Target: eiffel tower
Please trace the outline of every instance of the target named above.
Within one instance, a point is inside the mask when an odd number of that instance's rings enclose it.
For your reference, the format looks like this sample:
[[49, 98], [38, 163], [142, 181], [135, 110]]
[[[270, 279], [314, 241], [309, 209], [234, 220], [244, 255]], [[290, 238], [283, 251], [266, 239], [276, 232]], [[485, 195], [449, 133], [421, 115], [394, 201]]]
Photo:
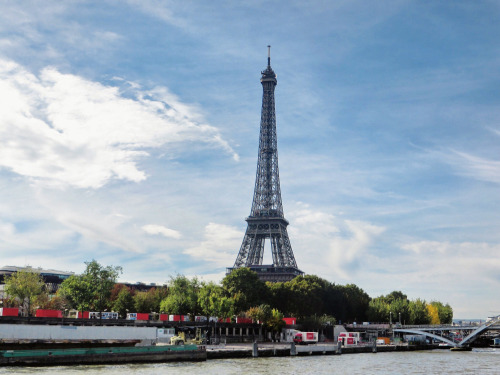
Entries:
[[[297, 267], [287, 231], [288, 221], [284, 218], [280, 187], [278, 160], [276, 123], [274, 91], [277, 84], [276, 74], [272, 69], [270, 63], [270, 46], [268, 46], [268, 64], [266, 70], [262, 71], [261, 83], [263, 87], [263, 93], [258, 157], [256, 179], [253, 200], [250, 216], [246, 218], [248, 224], [244, 238], [233, 268], [227, 268], [228, 273], [235, 269], [242, 267], [247, 267], [256, 272], [262, 281], [281, 282], [288, 281], [299, 275], [304, 275]], [[264, 252], [265, 239], [269, 239], [271, 245], [273, 265], [262, 265]]]

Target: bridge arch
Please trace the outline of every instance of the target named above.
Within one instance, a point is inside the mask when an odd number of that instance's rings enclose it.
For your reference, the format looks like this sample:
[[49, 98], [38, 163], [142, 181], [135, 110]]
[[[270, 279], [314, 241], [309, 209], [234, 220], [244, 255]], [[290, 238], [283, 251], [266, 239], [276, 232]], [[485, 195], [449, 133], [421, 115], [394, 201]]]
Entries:
[[409, 333], [413, 334], [422, 335], [441, 341], [455, 347], [456, 345], [457, 347], [457, 343], [443, 337], [426, 331], [414, 329], [395, 329], [392, 331], [396, 332]]
[[472, 332], [466, 337], [462, 341], [458, 346], [462, 346], [466, 343], [470, 341], [473, 341], [476, 337], [478, 335], [484, 331], [489, 329], [490, 326], [497, 324], [500, 320], [500, 315], [495, 317], [494, 317], [488, 322], [478, 328]]

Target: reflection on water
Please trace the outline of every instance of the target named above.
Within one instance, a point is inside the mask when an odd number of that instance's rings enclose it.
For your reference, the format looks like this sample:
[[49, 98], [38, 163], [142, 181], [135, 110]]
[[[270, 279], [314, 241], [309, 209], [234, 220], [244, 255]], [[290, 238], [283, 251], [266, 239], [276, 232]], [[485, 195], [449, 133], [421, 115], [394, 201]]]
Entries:
[[448, 373], [469, 374], [500, 374], [500, 349], [475, 349], [470, 352], [452, 352], [448, 350], [440, 350], [413, 352], [398, 352], [382, 353], [346, 354], [338, 356], [319, 356], [214, 360], [210, 360], [206, 362], [187, 362], [156, 364], [115, 365], [43, 367], [8, 367], [0, 368], [0, 374], [39, 374], [120, 375], [172, 374], [199, 375], [215, 374], [220, 375], [250, 375], [261, 374], [265, 375], [292, 374], [432, 374]]

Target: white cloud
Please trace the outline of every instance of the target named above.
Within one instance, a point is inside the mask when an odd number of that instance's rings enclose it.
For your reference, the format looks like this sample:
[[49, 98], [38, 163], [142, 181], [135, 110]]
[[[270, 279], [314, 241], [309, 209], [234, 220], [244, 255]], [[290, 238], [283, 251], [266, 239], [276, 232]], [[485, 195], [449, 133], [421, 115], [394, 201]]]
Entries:
[[199, 260], [202, 260], [214, 263], [217, 267], [227, 267], [235, 259], [243, 238], [244, 233], [241, 232], [233, 227], [221, 224], [214, 223], [210, 223], [205, 227], [204, 236], [204, 241], [197, 246], [186, 249], [184, 253], [189, 255]]
[[328, 234], [338, 233], [340, 230], [335, 223], [335, 218], [333, 215], [322, 212], [317, 211], [313, 211], [306, 205], [298, 203], [304, 207], [304, 208], [298, 211], [293, 212], [292, 214], [294, 218], [293, 223], [294, 226], [303, 227], [307, 227], [308, 233], [323, 234]]
[[[467, 274], [471, 276], [482, 277], [478, 274], [484, 275], [484, 270], [488, 270], [492, 267], [498, 268], [500, 265], [500, 260], [498, 257], [500, 250], [500, 244], [490, 244], [483, 242], [463, 242], [455, 243], [447, 241], [442, 242], [438, 241], [420, 241], [416, 242], [404, 244], [400, 247], [408, 252], [417, 254], [418, 263], [422, 265], [421, 269], [423, 273], [433, 270], [438, 274], [443, 274], [443, 271], [447, 270], [455, 274], [458, 268], [461, 275]], [[482, 267], [483, 271], [479, 270], [476, 266]]]
[[494, 134], [498, 136], [500, 136], [500, 129], [497, 129], [489, 127], [487, 129], [493, 133]]
[[186, 275], [187, 277], [191, 279], [195, 277], [199, 280], [207, 283], [209, 282], [220, 283], [223, 278], [224, 278], [226, 274], [225, 270], [221, 272], [215, 273], [209, 273], [200, 275], [199, 273], [191, 275]]
[[[488, 147], [484, 147], [480, 149], [476, 149], [472, 152], [463, 150], [462, 146], [460, 150], [458, 147], [450, 147], [448, 148], [440, 148], [433, 150], [426, 150], [427, 155], [434, 159], [447, 164], [453, 168], [455, 175], [471, 178], [479, 181], [490, 182], [500, 185], [500, 159], [498, 159], [495, 150]], [[487, 134], [493, 133], [494, 136], [500, 136], [500, 130], [490, 127], [485, 127], [488, 132]], [[489, 141], [495, 142], [498, 138], [488, 135]], [[479, 156], [481, 153], [488, 156]]]
[[450, 242], [428, 241], [421, 241], [419, 242], [411, 243], [400, 246], [404, 250], [413, 252], [417, 254], [433, 253], [437, 253], [444, 254], [448, 250], [450, 246]]
[[[434, 298], [448, 302], [456, 309], [455, 316], [460, 317], [470, 316], [470, 311], [474, 310], [483, 314], [490, 310], [498, 310], [498, 291], [500, 287], [500, 278], [498, 274], [500, 267], [500, 260], [497, 256], [500, 252], [500, 245], [481, 242], [418, 241], [404, 244], [400, 247], [406, 252], [400, 255], [399, 261], [402, 266], [401, 273], [397, 278], [404, 281], [406, 289], [417, 289], [422, 297], [429, 299]], [[394, 274], [391, 279], [395, 279]]]
[[146, 1], [138, 0], [126, 0], [130, 5], [135, 7], [144, 13], [157, 18], [161, 20], [170, 24], [180, 26], [184, 23], [177, 17], [173, 13], [171, 9], [172, 5], [159, 0], [150, 0]]
[[181, 102], [165, 88], [158, 88], [148, 91], [142, 91], [136, 87], [129, 88], [126, 98], [118, 87], [106, 86], [71, 74], [63, 74], [52, 68], [45, 68], [38, 77], [11, 61], [0, 60], [0, 166], [9, 169], [18, 174], [49, 185], [68, 185], [80, 188], [100, 188], [114, 178], [136, 182], [146, 179], [146, 173], [138, 168], [137, 162], [148, 155], [146, 149], [160, 147], [167, 144], [187, 142], [202, 142], [221, 148], [237, 157], [233, 150], [220, 136], [216, 128], [203, 123], [195, 108]]
[[[385, 229], [385, 228], [361, 221], [347, 220], [322, 211], [313, 209], [302, 203], [298, 203], [298, 209], [291, 211], [291, 224], [289, 229], [290, 237], [299, 268], [310, 274], [316, 274], [329, 280], [341, 278], [352, 282], [352, 274], [358, 267], [358, 263], [364, 259], [366, 254], [377, 238]], [[323, 262], [318, 262], [319, 258]]]
[[338, 274], [344, 278], [348, 278], [348, 272], [356, 268], [359, 261], [364, 257], [365, 253], [378, 235], [384, 232], [385, 228], [368, 223], [359, 221], [345, 220], [346, 229], [342, 231], [340, 236], [336, 236], [331, 239], [329, 245], [330, 252], [329, 256], [330, 262]]
[[131, 239], [129, 234], [123, 234], [120, 227], [123, 221], [113, 216], [89, 215], [85, 215], [81, 213], [74, 213], [68, 212], [64, 215], [60, 212], [57, 220], [62, 223], [67, 227], [80, 234], [89, 242], [88, 247], [96, 248], [96, 244], [90, 244], [91, 241], [102, 242], [114, 247], [125, 251], [129, 251], [137, 253], [143, 253], [144, 251], [135, 241]]
[[482, 181], [491, 182], [498, 184], [500, 184], [500, 161], [486, 159], [463, 152], [455, 151], [454, 152], [459, 158], [453, 162], [454, 165], [460, 174]]
[[159, 225], [150, 224], [142, 227], [142, 228], [146, 233], [154, 235], [160, 235], [164, 236], [168, 238], [179, 239], [182, 237], [181, 233], [175, 230], [167, 228], [167, 227]]
[[[52, 251], [54, 247], [69, 240], [73, 234], [70, 230], [59, 227], [52, 227], [48, 225], [41, 225], [27, 232], [18, 230], [15, 225], [10, 223], [0, 222], [0, 258], [10, 258], [15, 254], [20, 252], [26, 255], [32, 255], [36, 252], [42, 253], [48, 251]], [[46, 235], [50, 232], [50, 236]]]

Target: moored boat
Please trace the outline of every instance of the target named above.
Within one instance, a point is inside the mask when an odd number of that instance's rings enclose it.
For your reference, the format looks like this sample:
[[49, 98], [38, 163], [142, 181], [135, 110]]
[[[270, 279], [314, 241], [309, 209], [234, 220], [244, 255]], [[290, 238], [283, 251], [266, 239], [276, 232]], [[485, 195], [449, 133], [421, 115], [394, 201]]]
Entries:
[[30, 365], [35, 366], [81, 364], [124, 363], [145, 362], [192, 361], [205, 361], [207, 357], [205, 346], [189, 345], [163, 345], [161, 346], [108, 347], [86, 348], [56, 349], [22, 350], [10, 350], [0, 351], [0, 366]]
[[450, 348], [451, 351], [472, 351], [472, 347], [468, 346], [458, 346]]

